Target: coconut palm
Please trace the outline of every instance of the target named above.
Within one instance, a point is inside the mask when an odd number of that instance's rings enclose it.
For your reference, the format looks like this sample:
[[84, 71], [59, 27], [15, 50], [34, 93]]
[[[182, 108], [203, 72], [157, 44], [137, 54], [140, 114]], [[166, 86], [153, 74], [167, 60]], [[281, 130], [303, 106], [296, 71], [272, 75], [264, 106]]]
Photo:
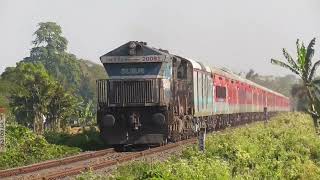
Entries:
[[316, 61], [313, 65], [312, 60], [314, 53], [315, 38], [313, 38], [306, 49], [303, 43], [300, 44], [299, 39], [296, 42], [297, 54], [297, 58], [295, 61], [292, 57], [287, 51], [286, 49], [283, 49], [283, 54], [287, 61], [287, 63], [275, 59], [271, 59], [271, 63], [288, 69], [300, 77], [306, 90], [309, 101], [309, 107], [308, 112], [312, 115], [314, 125], [318, 133], [319, 131], [320, 108], [320, 101], [317, 95], [320, 90], [317, 84], [319, 84], [320, 80], [315, 80], [315, 75], [316, 71], [320, 64], [320, 60]]

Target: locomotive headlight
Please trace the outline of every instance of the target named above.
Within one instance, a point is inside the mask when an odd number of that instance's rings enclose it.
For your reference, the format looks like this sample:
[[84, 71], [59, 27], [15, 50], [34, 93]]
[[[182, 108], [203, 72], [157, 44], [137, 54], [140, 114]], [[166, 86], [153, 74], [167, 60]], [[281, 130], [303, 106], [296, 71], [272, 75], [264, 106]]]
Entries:
[[152, 122], [153, 122], [158, 125], [164, 125], [166, 120], [165, 117], [162, 113], [156, 113], [152, 115]]
[[114, 126], [115, 122], [115, 117], [113, 115], [109, 114], [108, 114], [104, 116], [102, 120], [102, 125], [105, 127], [110, 127]]

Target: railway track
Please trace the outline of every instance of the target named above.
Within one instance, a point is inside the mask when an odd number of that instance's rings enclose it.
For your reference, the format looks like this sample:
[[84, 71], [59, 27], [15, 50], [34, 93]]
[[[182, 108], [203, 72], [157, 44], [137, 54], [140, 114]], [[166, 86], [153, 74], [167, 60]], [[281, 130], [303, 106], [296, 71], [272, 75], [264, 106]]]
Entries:
[[21, 167], [4, 170], [0, 170], [0, 179], [11, 177], [34, 172], [56, 167], [76, 162], [86, 160], [88, 159], [102, 156], [115, 152], [114, 149], [110, 148], [111, 149], [107, 149], [98, 151], [84, 153], [77, 155], [64, 158], [56, 160], [52, 160], [39, 163]]
[[88, 170], [96, 170], [113, 166], [126, 162], [150, 155], [156, 154], [161, 152], [175, 148], [183, 145], [196, 143], [198, 139], [194, 138], [170, 144], [145, 150], [137, 152], [117, 152], [113, 149], [109, 149], [93, 152], [73, 156], [58, 160], [54, 160], [36, 164], [28, 166], [11, 169], [0, 171], [0, 179], [52, 179], [59, 179], [79, 174]]

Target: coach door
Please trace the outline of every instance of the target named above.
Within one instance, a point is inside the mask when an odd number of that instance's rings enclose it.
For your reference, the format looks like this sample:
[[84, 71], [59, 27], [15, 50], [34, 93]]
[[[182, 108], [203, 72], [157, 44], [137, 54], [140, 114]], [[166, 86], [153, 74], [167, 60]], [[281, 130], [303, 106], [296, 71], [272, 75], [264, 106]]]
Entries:
[[183, 59], [175, 58], [174, 59], [173, 65], [174, 73], [173, 71], [174, 76], [173, 97], [175, 105], [175, 111], [176, 115], [182, 115], [191, 114], [192, 112], [192, 105], [191, 101], [192, 95], [192, 65], [187, 61]]

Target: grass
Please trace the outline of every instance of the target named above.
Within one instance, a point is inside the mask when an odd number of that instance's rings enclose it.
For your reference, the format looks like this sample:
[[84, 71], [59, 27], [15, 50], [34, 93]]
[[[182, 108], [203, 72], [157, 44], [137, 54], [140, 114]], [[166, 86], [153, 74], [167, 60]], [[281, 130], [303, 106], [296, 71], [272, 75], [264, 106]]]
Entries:
[[39, 135], [34, 134], [33, 132], [26, 128], [22, 126], [18, 125], [11, 125], [6, 127], [6, 151], [0, 153], [0, 170], [4, 169], [21, 166], [27, 165], [47, 160], [59, 158], [64, 157], [71, 155], [77, 154], [82, 150], [74, 147], [69, 147], [60, 145], [56, 145], [48, 143], [44, 137]]
[[197, 179], [320, 179], [320, 137], [316, 135], [310, 115], [302, 113], [284, 113], [275, 117], [266, 125], [262, 122], [252, 124], [237, 128], [231, 129], [215, 134], [209, 135], [206, 142], [206, 151], [203, 153], [199, 152], [197, 146], [193, 146], [183, 151], [182, 155], [171, 158], [163, 162], [155, 162], [151, 163], [141, 162], [137, 162], [122, 166], [109, 177], [97, 175], [91, 172], [78, 176], [78, 180], [84, 177], [95, 179]]

